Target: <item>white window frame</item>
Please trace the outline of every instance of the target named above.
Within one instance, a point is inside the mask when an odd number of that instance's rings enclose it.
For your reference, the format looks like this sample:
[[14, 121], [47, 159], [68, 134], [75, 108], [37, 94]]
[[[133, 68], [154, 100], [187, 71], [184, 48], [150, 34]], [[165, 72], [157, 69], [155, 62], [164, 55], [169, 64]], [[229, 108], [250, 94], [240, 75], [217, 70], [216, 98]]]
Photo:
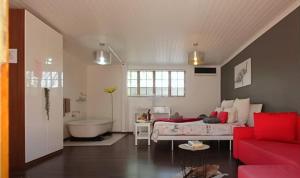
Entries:
[[[181, 69], [154, 69], [156, 70], [148, 69], [130, 69], [127, 71], [127, 75], [128, 77], [128, 72], [134, 71], [132, 72], [137, 72], [137, 88], [136, 86], [137, 91], [137, 95], [130, 95], [130, 93], [128, 91], [129, 88], [128, 84], [128, 80], [129, 80], [127, 77], [127, 96], [130, 97], [185, 97], [186, 95], [186, 71]], [[140, 72], [143, 71], [149, 71], [153, 72], [153, 87], [152, 85], [153, 94], [151, 95], [140, 95]], [[183, 90], [184, 94], [182, 95], [171, 95], [171, 83], [172, 79], [171, 76], [171, 72], [183, 72], [184, 76], [184, 85]], [[160, 72], [161, 71], [167, 71], [168, 73], [168, 95], [162, 96], [164, 95], [156, 95], [156, 72]], [[134, 87], [129, 87], [132, 88]]]

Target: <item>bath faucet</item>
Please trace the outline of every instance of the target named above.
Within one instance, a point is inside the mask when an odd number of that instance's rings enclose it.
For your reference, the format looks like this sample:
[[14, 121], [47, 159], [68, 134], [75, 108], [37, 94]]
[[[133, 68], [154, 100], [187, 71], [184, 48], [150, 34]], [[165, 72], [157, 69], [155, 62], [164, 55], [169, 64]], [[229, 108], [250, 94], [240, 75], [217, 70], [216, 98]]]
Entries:
[[80, 111], [72, 111], [72, 117], [76, 117], [78, 115], [76, 114], [80, 114]]

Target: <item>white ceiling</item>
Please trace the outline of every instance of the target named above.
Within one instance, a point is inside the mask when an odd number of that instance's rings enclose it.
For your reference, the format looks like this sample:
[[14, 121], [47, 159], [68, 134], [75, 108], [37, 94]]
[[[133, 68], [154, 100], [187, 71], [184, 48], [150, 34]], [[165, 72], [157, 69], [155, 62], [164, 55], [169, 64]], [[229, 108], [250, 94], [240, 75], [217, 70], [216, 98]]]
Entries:
[[11, 0], [11, 7], [26, 8], [33, 13], [64, 34], [65, 39], [70, 39], [74, 40], [91, 51], [97, 50], [99, 42], [105, 42], [110, 44], [127, 63], [136, 65], [149, 64], [183, 64], [187, 63], [187, 53], [193, 49], [192, 42], [199, 42], [198, 50], [205, 52], [206, 64], [220, 64], [234, 53], [257, 33], [286, 10], [294, 4], [297, 0]]

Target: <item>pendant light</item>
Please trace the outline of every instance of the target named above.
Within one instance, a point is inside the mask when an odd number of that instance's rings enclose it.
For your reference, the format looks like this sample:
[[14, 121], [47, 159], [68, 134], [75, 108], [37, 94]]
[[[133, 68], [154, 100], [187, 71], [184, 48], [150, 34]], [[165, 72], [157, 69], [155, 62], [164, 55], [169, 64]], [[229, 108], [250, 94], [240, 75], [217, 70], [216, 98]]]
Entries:
[[98, 44], [101, 46], [101, 49], [97, 51], [96, 52], [96, 56], [95, 63], [101, 65], [110, 65], [111, 63], [111, 53], [106, 50], [105, 49], [105, 44], [103, 43]]
[[198, 43], [193, 43], [194, 50], [188, 54], [188, 64], [196, 66], [204, 64], [204, 56], [202, 52], [201, 54], [201, 52], [197, 50]]

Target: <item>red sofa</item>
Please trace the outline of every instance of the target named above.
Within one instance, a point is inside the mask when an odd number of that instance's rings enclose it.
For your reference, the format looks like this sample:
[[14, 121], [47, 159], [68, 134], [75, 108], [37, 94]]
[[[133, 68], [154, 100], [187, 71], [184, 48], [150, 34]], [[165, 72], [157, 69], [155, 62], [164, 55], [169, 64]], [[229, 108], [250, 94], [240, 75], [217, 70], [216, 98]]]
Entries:
[[[285, 139], [291, 137], [291, 133], [285, 125], [285, 123], [280, 123], [274, 126], [274, 131], [270, 130], [269, 129], [269, 133], [276, 135], [275, 140], [269, 139], [260, 138], [261, 134], [265, 134], [263, 129], [259, 136], [258, 134], [259, 130], [257, 125], [254, 127], [235, 128], [234, 131], [233, 154], [234, 158], [239, 160], [246, 165], [239, 166], [238, 171], [238, 178], [300, 178], [300, 117], [296, 115], [294, 127], [295, 127], [295, 132], [294, 140], [282, 141], [277, 141], [276, 138], [281, 138]], [[254, 118], [257, 119], [262, 116], [265, 117], [263, 113], [259, 115], [254, 115]], [[285, 115], [284, 112], [280, 122], [282, 122]], [[282, 125], [283, 129], [279, 130], [278, 127]], [[260, 120], [255, 120], [258, 124]], [[282, 134], [290, 135], [287, 137]], [[270, 117], [268, 121], [272, 122]], [[266, 135], [268, 135], [268, 131], [266, 131]], [[272, 127], [268, 128], [272, 130]]]

